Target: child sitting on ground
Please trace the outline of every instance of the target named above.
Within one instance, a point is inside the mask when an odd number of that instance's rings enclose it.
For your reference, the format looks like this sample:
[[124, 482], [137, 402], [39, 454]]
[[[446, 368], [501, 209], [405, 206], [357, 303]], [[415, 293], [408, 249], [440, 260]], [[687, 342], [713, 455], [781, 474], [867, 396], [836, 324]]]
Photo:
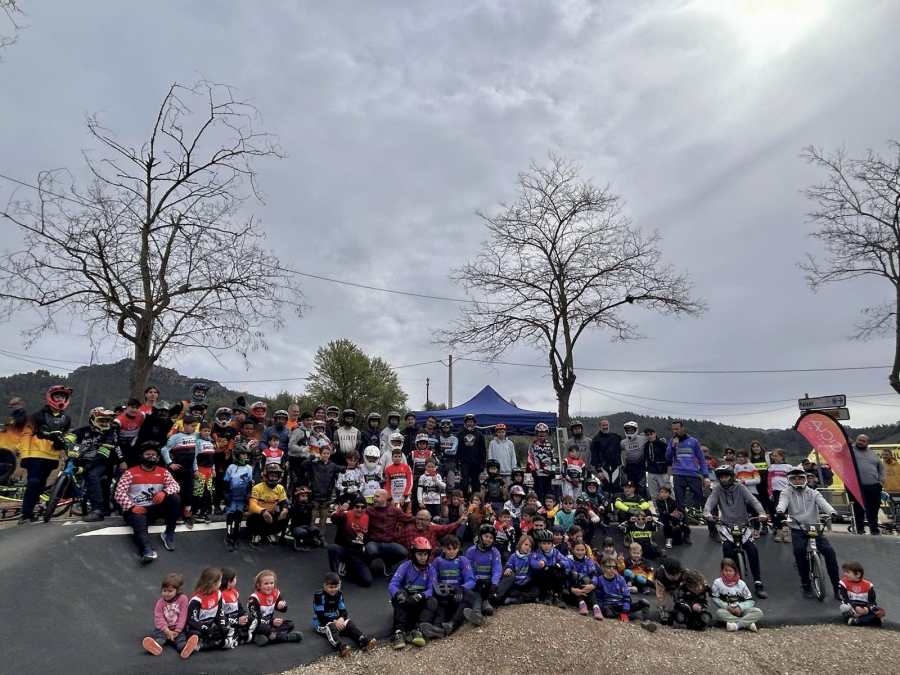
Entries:
[[299, 486], [294, 491], [294, 498], [289, 512], [290, 528], [293, 538], [293, 546], [295, 551], [308, 551], [323, 545], [320, 529], [313, 525], [314, 511], [315, 507], [310, 500], [311, 490], [306, 486]]
[[747, 585], [739, 576], [735, 562], [729, 558], [724, 558], [720, 565], [720, 576], [713, 583], [711, 590], [712, 601], [715, 606], [715, 617], [725, 625], [728, 631], [737, 631], [741, 629], [746, 629], [754, 632], [758, 631], [757, 622], [761, 620], [763, 616], [762, 610], [755, 606], [755, 602]]
[[593, 559], [588, 554], [588, 548], [583, 541], [576, 541], [570, 545], [572, 552], [570, 556], [571, 563], [570, 582], [568, 588], [567, 596], [577, 602], [579, 613], [584, 616], [589, 615], [589, 608], [596, 620], [602, 620], [602, 613], [596, 598], [596, 577], [600, 574], [600, 570]]
[[222, 569], [209, 566], [202, 571], [188, 605], [187, 628], [188, 638], [180, 656], [186, 660], [194, 651], [213, 649], [232, 649], [238, 645], [225, 619], [221, 589]]
[[530, 556], [533, 546], [533, 540], [529, 535], [523, 534], [518, 541], [516, 550], [507, 560], [495, 596], [498, 604], [510, 605], [533, 601], [537, 595], [537, 591], [531, 575]]
[[237, 589], [237, 575], [235, 570], [225, 567], [222, 571], [222, 579], [220, 585], [220, 589], [222, 593], [223, 611], [227, 627], [231, 630], [238, 644], [243, 644], [249, 641], [248, 625], [249, 619], [247, 612], [240, 602], [240, 595]]
[[683, 569], [680, 561], [674, 558], [664, 557], [659, 562], [654, 574], [654, 582], [656, 593], [659, 621], [665, 625], [671, 624], [676, 594], [682, 583]]
[[518, 539], [518, 531], [515, 526], [512, 516], [505, 508], [500, 514], [499, 518], [494, 524], [496, 531], [495, 546], [500, 553], [502, 562], [504, 565], [506, 561], [515, 551], [516, 543]]
[[692, 630], [703, 631], [711, 625], [712, 617], [707, 608], [708, 587], [702, 574], [696, 570], [690, 569], [684, 571], [681, 587], [676, 591], [673, 620], [673, 627], [685, 627]]
[[417, 480], [417, 503], [420, 509], [426, 509], [431, 515], [434, 520], [442, 515], [442, 506], [447, 485], [444, 479], [437, 471], [437, 463], [433, 457], [426, 460], [424, 472]]
[[554, 525], [561, 526], [565, 532], [575, 524], [575, 500], [573, 496], [567, 495], [562, 498], [560, 507], [555, 514], [554, 519]]
[[842, 566], [842, 575], [838, 589], [841, 601], [840, 608], [843, 616], [849, 625], [860, 625], [881, 626], [885, 615], [885, 610], [877, 605], [874, 585], [864, 578], [864, 569], [860, 563], [855, 561], [847, 561]]
[[173, 573], [165, 576], [162, 581], [160, 597], [157, 601], [154, 608], [154, 630], [151, 636], [143, 638], [142, 645], [146, 651], [155, 656], [162, 654], [164, 645], [170, 644], [180, 652], [184, 649], [187, 642], [187, 636], [184, 629], [187, 621], [188, 598], [183, 592], [183, 577], [179, 574]]
[[625, 580], [617, 571], [616, 560], [607, 557], [601, 564], [602, 574], [596, 578], [596, 587], [597, 599], [603, 617], [610, 618], [618, 617], [620, 621], [627, 623], [633, 618], [641, 618], [641, 626], [652, 632], [656, 630], [656, 625], [646, 620], [649, 603], [643, 599], [632, 600]]
[[255, 590], [248, 600], [248, 610], [250, 618], [249, 631], [254, 642], [259, 646], [264, 646], [270, 643], [287, 642], [300, 642], [303, 634], [293, 630], [294, 626], [291, 620], [275, 616], [276, 611], [283, 612], [287, 611], [287, 604], [277, 587], [277, 577], [274, 571], [266, 569], [259, 572], [256, 576], [254, 584]]
[[631, 517], [629, 521], [625, 526], [625, 543], [629, 545], [636, 542], [641, 545], [644, 557], [651, 559], [655, 559], [659, 557], [659, 553], [653, 541], [656, 528], [655, 524], [643, 511], [633, 508]]
[[616, 561], [617, 571], [619, 574], [623, 574], [626, 566], [624, 556], [616, 550], [614, 539], [611, 537], [604, 538], [602, 548], [594, 558], [600, 565], [604, 559], [610, 559]]
[[629, 555], [625, 562], [625, 569], [623, 575], [628, 583], [630, 590], [634, 593], [649, 594], [654, 592], [654, 572], [652, 567], [644, 557], [641, 544], [636, 542], [632, 542], [629, 547]]
[[341, 581], [339, 576], [333, 572], [325, 573], [322, 590], [315, 592], [313, 598], [313, 618], [312, 625], [315, 631], [326, 639], [334, 650], [338, 652], [342, 657], [347, 656], [351, 650], [350, 645], [343, 641], [340, 637], [345, 636], [356, 642], [360, 649], [368, 651], [374, 648], [377, 640], [362, 633], [350, 619], [341, 588]]
[[566, 604], [561, 597], [565, 581], [571, 568], [571, 561], [560, 553], [553, 545], [553, 535], [548, 529], [539, 529], [534, 532], [534, 536], [538, 549], [531, 554], [530, 564], [534, 581], [539, 590], [539, 600], [545, 604], [555, 604], [561, 608], [565, 608]]

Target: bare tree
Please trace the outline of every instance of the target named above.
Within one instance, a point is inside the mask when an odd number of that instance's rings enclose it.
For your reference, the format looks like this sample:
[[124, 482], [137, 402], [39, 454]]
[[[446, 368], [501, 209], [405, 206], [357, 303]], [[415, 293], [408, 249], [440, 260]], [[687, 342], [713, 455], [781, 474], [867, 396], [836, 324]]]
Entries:
[[201, 348], [213, 355], [234, 349], [246, 359], [248, 351], [266, 346], [266, 334], [284, 323], [288, 309], [300, 310], [299, 291], [277, 259], [263, 248], [264, 236], [257, 221], [240, 213], [247, 199], [259, 198], [254, 161], [282, 156], [272, 136], [256, 129], [258, 113], [249, 103], [235, 99], [229, 86], [202, 82], [189, 87], [173, 83], [155, 114], [149, 137], [138, 149], [119, 139], [93, 116], [86, 124], [91, 137], [107, 155], [101, 160], [84, 154], [92, 180], [87, 190], [75, 187], [68, 173], [58, 171], [39, 174], [36, 201], [11, 201], [0, 215], [18, 226], [25, 240], [21, 249], [0, 258], [0, 310], [20, 321], [22, 308], [37, 308], [40, 320], [22, 332], [27, 343], [61, 327], [63, 317], [83, 321], [92, 341], [109, 336], [126, 341], [134, 351], [131, 391], [136, 395], [144, 388], [152, 365], [174, 351]]
[[803, 156], [807, 162], [827, 172], [824, 181], [807, 189], [805, 195], [817, 205], [808, 215], [818, 228], [810, 236], [822, 242], [829, 258], [823, 263], [810, 254], [801, 266], [807, 273], [808, 284], [815, 290], [825, 284], [868, 276], [884, 277], [892, 286], [890, 299], [883, 303], [864, 307], [854, 338], [864, 339], [893, 333], [895, 340], [895, 355], [888, 382], [900, 394], [900, 249], [900, 141], [888, 141], [890, 156], [887, 160], [870, 149], [863, 159], [848, 158], [843, 150], [828, 154], [812, 145], [804, 149]]
[[[17, 34], [21, 27], [18, 21], [22, 13], [17, 0], [0, 0], [0, 20], [6, 25], [3, 30], [3, 34], [0, 34], [0, 53], [5, 48], [15, 43], [17, 38]], [[11, 34], [6, 32], [11, 30]]]
[[690, 297], [691, 287], [688, 277], [662, 261], [658, 234], [644, 235], [623, 213], [621, 197], [580, 179], [578, 167], [552, 154], [546, 167], [532, 163], [529, 172], [520, 174], [518, 199], [494, 215], [479, 213], [490, 235], [475, 258], [453, 272], [454, 280], [485, 299], [462, 308], [462, 315], [447, 341], [452, 345], [467, 346], [494, 359], [520, 341], [531, 343], [546, 353], [558, 402], [560, 424], [568, 424], [570, 396], [576, 380], [575, 346], [588, 328], [606, 328], [617, 341], [639, 338], [638, 328], [625, 317], [624, 309], [636, 303], [666, 313], [699, 314], [704, 308], [701, 302]]

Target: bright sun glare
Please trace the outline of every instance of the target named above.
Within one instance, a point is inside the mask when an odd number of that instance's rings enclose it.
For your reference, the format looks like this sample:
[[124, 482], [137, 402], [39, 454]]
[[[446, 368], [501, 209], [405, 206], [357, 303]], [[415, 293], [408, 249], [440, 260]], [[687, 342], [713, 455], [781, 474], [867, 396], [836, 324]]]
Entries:
[[818, 25], [827, 12], [826, 2], [822, 0], [703, 0], [699, 3], [703, 10], [719, 15], [734, 32], [751, 61], [760, 62], [784, 53]]

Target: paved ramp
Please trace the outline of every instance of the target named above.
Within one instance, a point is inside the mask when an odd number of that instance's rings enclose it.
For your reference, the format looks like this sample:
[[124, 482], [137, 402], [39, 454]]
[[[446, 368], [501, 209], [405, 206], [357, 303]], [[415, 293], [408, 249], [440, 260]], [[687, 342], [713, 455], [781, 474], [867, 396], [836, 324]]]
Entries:
[[[275, 673], [315, 659], [329, 651], [324, 640], [310, 631], [312, 593], [319, 588], [327, 564], [324, 551], [297, 553], [277, 546], [227, 553], [222, 543], [223, 532], [215, 526], [177, 534], [175, 553], [158, 548], [159, 560], [145, 568], [138, 565], [130, 537], [108, 528], [122, 524], [113, 519], [99, 526], [55, 523], [0, 530], [0, 634], [0, 673], [21, 675], [67, 673]], [[260, 648], [250, 644], [228, 652], [197, 653], [185, 662], [170, 648], [158, 659], [145, 654], [139, 640], [152, 629], [152, 611], [163, 575], [175, 571], [184, 574], [189, 592], [203, 566], [224, 565], [236, 568], [243, 600], [250, 595], [253, 576], [262, 568], [272, 568], [279, 574], [279, 585], [289, 601], [289, 616], [304, 631], [304, 642]], [[766, 613], [765, 625], [837, 622], [838, 604], [829, 598], [823, 603], [802, 598], [789, 544], [777, 544], [767, 537], [760, 542], [763, 573], [771, 597], [759, 604]], [[840, 560], [860, 559], [877, 588], [879, 599], [895, 622], [900, 610], [900, 537], [886, 536], [879, 538], [835, 533], [830, 537]], [[377, 580], [374, 588], [362, 589], [345, 583], [345, 593], [353, 618], [365, 629], [381, 637], [388, 636], [391, 616], [384, 580]], [[721, 548], [709, 541], [703, 528], [694, 532], [695, 546], [673, 550], [686, 566], [699, 568], [711, 580], [717, 574]]]

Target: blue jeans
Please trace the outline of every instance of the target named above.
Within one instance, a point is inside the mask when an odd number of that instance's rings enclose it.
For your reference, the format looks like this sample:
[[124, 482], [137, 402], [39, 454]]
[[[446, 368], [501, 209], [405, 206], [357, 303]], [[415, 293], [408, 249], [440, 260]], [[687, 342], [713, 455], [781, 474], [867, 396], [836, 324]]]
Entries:
[[400, 562], [407, 557], [408, 553], [406, 548], [399, 543], [391, 542], [373, 542], [371, 541], [366, 544], [365, 551], [370, 563], [376, 559], [382, 559], [386, 569]]

